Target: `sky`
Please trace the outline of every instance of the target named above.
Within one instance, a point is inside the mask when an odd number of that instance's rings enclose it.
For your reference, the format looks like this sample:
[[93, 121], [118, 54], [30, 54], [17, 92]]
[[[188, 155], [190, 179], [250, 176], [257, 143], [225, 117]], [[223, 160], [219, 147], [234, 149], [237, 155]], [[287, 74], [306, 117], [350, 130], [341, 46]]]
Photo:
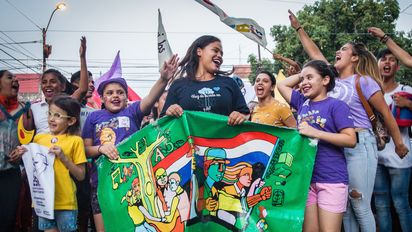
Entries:
[[[161, 11], [164, 25], [172, 51], [183, 58], [190, 44], [197, 38], [205, 34], [214, 35], [221, 39], [224, 53], [223, 69], [230, 70], [233, 65], [246, 64], [248, 55], [252, 53], [257, 54], [257, 44], [222, 23], [216, 15], [198, 3], [193, 0], [111, 0], [65, 0], [66, 10], [55, 12], [47, 32], [47, 44], [52, 44], [52, 52], [48, 60], [48, 68], [58, 68], [67, 78], [79, 69], [79, 55], [80, 37], [84, 35], [87, 39], [87, 61], [89, 70], [95, 79], [108, 70], [118, 50], [121, 58], [123, 75], [134, 90], [142, 97], [146, 96], [159, 75], [158, 70], [157, 45], [158, 9]], [[0, 0], [0, 69], [8, 69], [15, 73], [41, 73], [42, 45], [41, 28], [46, 27], [50, 16], [59, 0]], [[270, 35], [270, 28], [274, 25], [289, 25], [287, 9], [297, 12], [306, 4], [311, 4], [316, 1], [308, 0], [211, 0], [230, 16], [240, 18], [252, 18], [265, 29], [268, 44], [267, 48], [271, 50], [275, 48], [275, 43]], [[399, 5], [402, 12], [397, 22], [397, 30], [411, 31], [412, 17], [412, 3], [408, 0], [400, 0]], [[265, 58], [271, 58], [271, 54], [261, 48], [261, 55]]]

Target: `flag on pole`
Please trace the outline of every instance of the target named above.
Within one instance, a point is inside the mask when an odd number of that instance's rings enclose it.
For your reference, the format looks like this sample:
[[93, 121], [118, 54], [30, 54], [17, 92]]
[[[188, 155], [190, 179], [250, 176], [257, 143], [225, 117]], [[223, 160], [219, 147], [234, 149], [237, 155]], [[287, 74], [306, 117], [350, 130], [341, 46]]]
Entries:
[[[120, 55], [120, 51], [118, 51], [110, 69], [95, 81], [95, 89], [92, 95], [92, 98], [95, 104], [93, 105], [101, 106], [101, 99], [98, 93], [97, 92], [98, 86], [104, 81], [113, 78], [121, 78], [122, 76], [122, 72]], [[128, 85], [128, 100], [130, 101], [134, 101], [141, 100], [141, 97], [132, 89]], [[95, 108], [92, 105], [88, 104], [88, 106]]]
[[248, 38], [256, 42], [265, 48], [267, 45], [267, 43], [264, 29], [258, 23], [252, 19], [248, 18], [238, 18], [230, 17], [219, 7], [208, 0], [194, 0], [210, 10], [217, 15], [218, 15], [221, 21], [230, 27], [239, 32]]
[[[287, 102], [282, 96], [279, 91], [277, 87], [277, 84], [274, 91], [275, 93], [275, 99], [282, 103], [283, 103], [289, 106], [289, 104]], [[280, 69], [276, 77], [276, 82], [279, 83], [281, 81], [285, 80], [286, 78], [284, 74], [283, 73], [283, 69]]]
[[159, 8], [158, 11], [158, 37], [157, 35], [158, 43], [158, 54], [159, 68], [160, 70], [164, 63], [165, 62], [171, 58], [173, 54], [169, 43], [167, 37], [162, 21], [162, 18], [161, 13]]
[[98, 89], [99, 86], [102, 82], [111, 78], [120, 78], [122, 77], [122, 73], [120, 55], [120, 51], [118, 51], [116, 56], [109, 71], [104, 74], [96, 80], [95, 85], [95, 89]]

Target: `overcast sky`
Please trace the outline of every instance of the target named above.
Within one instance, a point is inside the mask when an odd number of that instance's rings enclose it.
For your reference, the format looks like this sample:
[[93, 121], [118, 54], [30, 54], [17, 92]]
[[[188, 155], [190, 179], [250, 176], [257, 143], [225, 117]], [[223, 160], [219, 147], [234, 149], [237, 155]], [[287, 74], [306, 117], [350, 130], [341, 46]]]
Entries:
[[[193, 0], [87, 0], [66, 0], [67, 8], [63, 11], [57, 11], [53, 17], [47, 35], [47, 43], [53, 46], [52, 53], [48, 62], [52, 67], [56, 67], [68, 77], [79, 68], [78, 50], [80, 43], [80, 36], [85, 35], [87, 39], [87, 55], [89, 70], [97, 77], [108, 70], [118, 50], [122, 61], [123, 73], [129, 84], [140, 96], [146, 96], [149, 88], [157, 77], [157, 28], [158, 24], [157, 8], [161, 10], [165, 29], [173, 51], [183, 57], [187, 49], [196, 38], [205, 34], [215, 35], [221, 39], [224, 52], [224, 67], [228, 69], [231, 65], [240, 64], [246, 64], [248, 55], [252, 53], [257, 54], [257, 44], [222, 23], [217, 16]], [[41, 40], [41, 28], [46, 26], [49, 18], [58, 1], [52, 0], [0, 0], [0, 69], [10, 69], [15, 73], [26, 73], [41, 72], [42, 45]], [[265, 30], [269, 49], [273, 49], [276, 45], [269, 35], [271, 26], [278, 24], [289, 25], [287, 10], [298, 11], [305, 5], [315, 2], [310, 0], [211, 0], [230, 16], [241, 18], [251, 18], [258, 22]], [[400, 16], [397, 23], [397, 30], [411, 31], [412, 17], [412, 3], [408, 0], [401, 0], [399, 3], [401, 11], [406, 9]], [[26, 68], [4, 52], [18, 59], [32, 69]], [[262, 49], [262, 57], [270, 57], [269, 53]], [[34, 42], [26, 44], [16, 45], [9, 42]]]

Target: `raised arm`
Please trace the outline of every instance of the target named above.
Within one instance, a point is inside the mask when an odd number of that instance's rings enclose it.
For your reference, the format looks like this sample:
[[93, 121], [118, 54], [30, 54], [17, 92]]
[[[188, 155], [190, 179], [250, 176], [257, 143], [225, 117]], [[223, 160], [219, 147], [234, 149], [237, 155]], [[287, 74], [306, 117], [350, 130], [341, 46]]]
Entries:
[[149, 93], [146, 97], [141, 100], [140, 107], [141, 111], [145, 114], [149, 113], [151, 109], [162, 94], [168, 83], [174, 76], [176, 72], [178, 67], [179, 59], [175, 53], [168, 61], [164, 63], [160, 71], [160, 78], [159, 78], [151, 89]]
[[86, 61], [86, 37], [82, 36], [81, 39], [81, 45], [79, 50], [80, 58], [80, 73], [79, 88], [71, 95], [72, 97], [80, 102], [82, 102], [82, 101], [88, 90], [88, 86], [89, 78]]
[[293, 60], [283, 56], [279, 54], [274, 53], [273, 56], [273, 58], [282, 62], [285, 62], [291, 66], [292, 66], [298, 71], [300, 71], [300, 67], [298, 63]]
[[291, 25], [297, 32], [300, 40], [306, 53], [307, 53], [312, 60], [322, 60], [328, 63], [328, 62], [320, 50], [315, 43], [314, 43], [301, 25], [297, 18], [290, 9], [289, 11], [288, 9], [289, 15], [289, 19], [291, 23]]
[[381, 42], [385, 44], [392, 53], [394, 55], [406, 66], [410, 68], [412, 68], [412, 56], [398, 45], [395, 42], [391, 37], [383, 32], [380, 28], [374, 27], [368, 27], [368, 32], [373, 36], [379, 39], [380, 39]]
[[301, 82], [302, 78], [300, 73], [293, 75], [278, 83], [277, 82], [277, 87], [280, 93], [287, 102], [290, 103], [293, 89], [293, 87]]

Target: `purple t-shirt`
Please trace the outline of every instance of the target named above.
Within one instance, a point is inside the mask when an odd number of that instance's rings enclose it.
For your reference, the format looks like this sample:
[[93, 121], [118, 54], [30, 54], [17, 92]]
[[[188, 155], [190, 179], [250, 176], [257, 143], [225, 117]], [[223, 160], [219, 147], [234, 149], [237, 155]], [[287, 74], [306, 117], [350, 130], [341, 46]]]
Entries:
[[[344, 79], [338, 78], [335, 81], [335, 87], [330, 93], [329, 91], [329, 96], [343, 101], [349, 106], [354, 122], [355, 128], [372, 128], [371, 123], [367, 114], [361, 102], [357, 93], [355, 85], [356, 75], [354, 75]], [[368, 76], [361, 76], [360, 79], [360, 83], [361, 89], [363, 94], [367, 100], [375, 93], [381, 90], [379, 85], [375, 80]]]
[[[143, 116], [144, 116], [140, 109], [140, 101], [135, 102], [126, 108], [117, 113], [112, 113], [105, 109], [96, 111], [90, 113], [85, 121], [82, 133], [82, 138], [85, 139], [89, 138], [93, 139], [93, 146], [99, 145], [103, 143], [114, 143], [116, 145], [134, 133], [139, 130], [139, 126], [141, 123]], [[91, 181], [92, 186], [95, 187], [97, 186], [97, 174], [96, 167], [94, 164], [90, 171]]]
[[[298, 124], [305, 121], [315, 128], [326, 132], [337, 133], [342, 129], [354, 127], [349, 108], [344, 102], [330, 97], [320, 101], [314, 102], [307, 99], [297, 91], [292, 91], [291, 106], [298, 110]], [[322, 140], [319, 140], [317, 153], [311, 183], [348, 183], [348, 175], [345, 156], [344, 155], [343, 147], [336, 146]]]

